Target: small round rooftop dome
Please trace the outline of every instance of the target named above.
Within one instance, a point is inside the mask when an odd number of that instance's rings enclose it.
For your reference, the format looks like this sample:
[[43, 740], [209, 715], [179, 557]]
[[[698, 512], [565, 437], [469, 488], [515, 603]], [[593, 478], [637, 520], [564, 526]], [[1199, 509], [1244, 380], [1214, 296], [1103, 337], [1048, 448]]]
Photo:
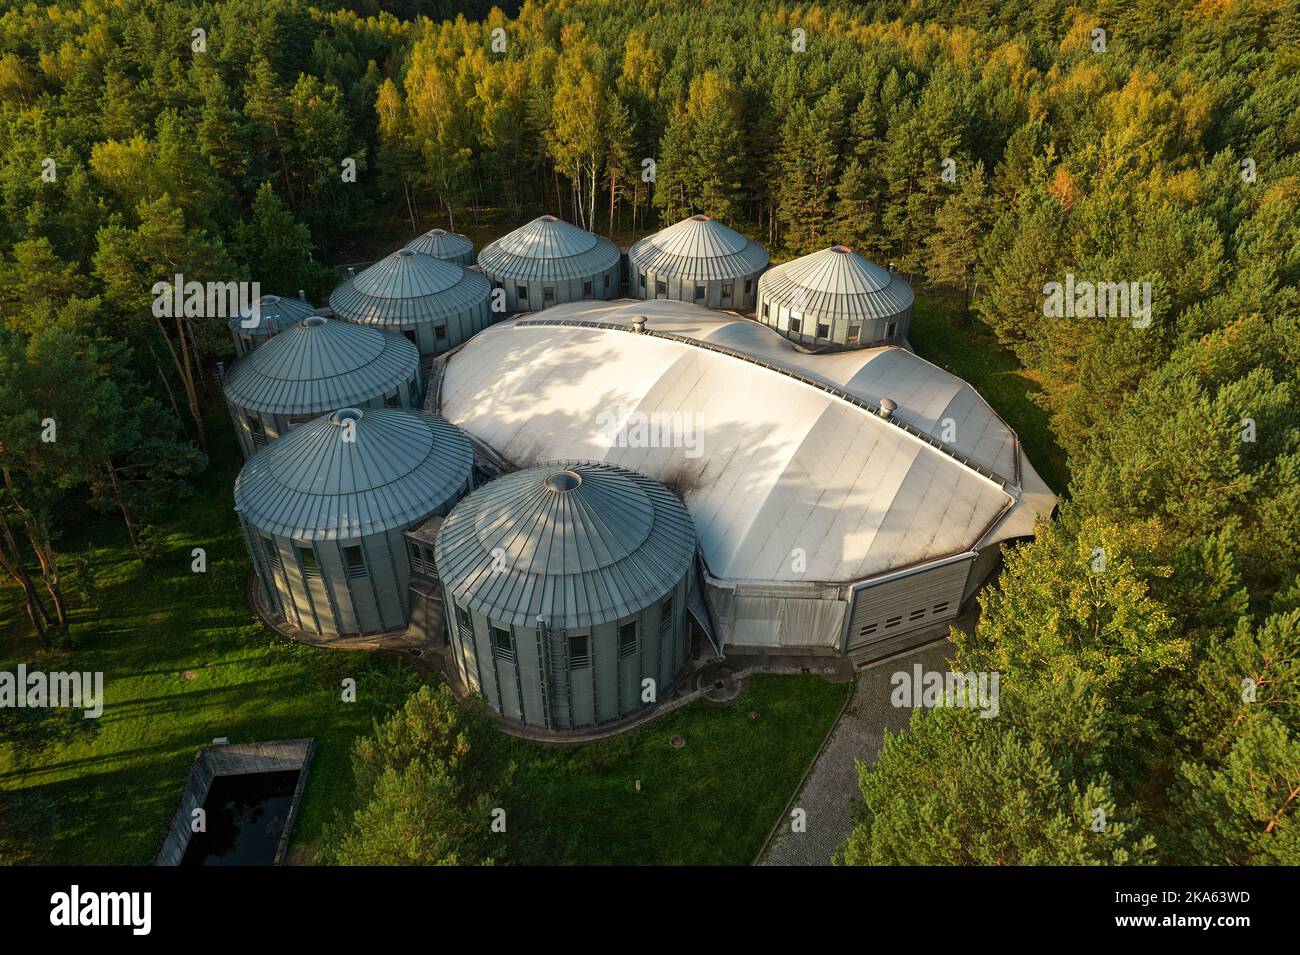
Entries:
[[848, 254], [852, 252], [852, 248], [844, 245], [836, 245], [832, 247], [832, 251], [841, 254]]
[[309, 328], [315, 328], [326, 324], [326, 320], [323, 316], [313, 315], [304, 319], [300, 324]]
[[347, 421], [359, 421], [364, 415], [363, 410], [353, 407], [349, 407], [338, 410], [331, 415], [331, 419], [332, 423], [340, 425]]

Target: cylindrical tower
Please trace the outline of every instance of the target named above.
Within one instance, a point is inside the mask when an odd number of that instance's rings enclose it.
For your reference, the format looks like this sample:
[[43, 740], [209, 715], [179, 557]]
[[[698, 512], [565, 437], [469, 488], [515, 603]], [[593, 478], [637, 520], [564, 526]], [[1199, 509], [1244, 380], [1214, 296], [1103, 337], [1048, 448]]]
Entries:
[[287, 298], [276, 295], [263, 295], [258, 301], [256, 311], [251, 313], [241, 313], [230, 319], [227, 324], [233, 339], [237, 358], [241, 357], [266, 342], [273, 336], [296, 324], [314, 313], [313, 305], [301, 299]]
[[621, 254], [611, 242], [550, 215], [543, 215], [488, 245], [479, 253], [478, 264], [494, 286], [504, 291], [507, 310], [511, 312], [536, 311], [560, 303], [587, 300], [605, 300], [619, 297]]
[[419, 354], [415, 346], [401, 336], [312, 314], [236, 363], [225, 378], [223, 391], [244, 457], [249, 457], [266, 444], [326, 412], [342, 407], [418, 407], [422, 397]]
[[467, 268], [474, 263], [474, 243], [466, 236], [439, 228], [435, 228], [417, 237], [406, 244], [405, 248], [418, 252]]
[[457, 346], [490, 323], [490, 283], [482, 274], [405, 247], [388, 256], [339, 286], [330, 296], [330, 307], [339, 318], [400, 333], [416, 344], [422, 356], [432, 356]]
[[565, 730], [623, 719], [660, 699], [681, 675], [690, 655], [686, 611], [696, 547], [695, 529], [685, 506], [662, 485], [634, 471], [599, 463], [563, 463], [533, 467], [504, 475], [479, 489], [455, 507], [438, 532], [434, 554], [442, 586], [452, 651], [462, 678], [500, 714], [531, 726]]
[[907, 337], [914, 298], [913, 290], [897, 273], [874, 264], [846, 247], [838, 245], [769, 269], [759, 280], [756, 318], [795, 342], [820, 351], [897, 344]]
[[442, 418], [414, 409], [343, 409], [313, 420], [252, 458], [243, 467], [235, 483], [235, 504], [264, 597], [275, 613], [300, 630], [327, 637], [378, 633], [405, 627], [409, 621], [409, 566], [403, 541], [404, 531], [432, 516], [445, 514], [471, 487], [474, 454], [465, 435]]
[[768, 266], [770, 260], [766, 250], [739, 233], [704, 215], [694, 215], [635, 243], [628, 252], [632, 296], [644, 299], [668, 299], [689, 302], [706, 307], [750, 311], [755, 305], [759, 277]]

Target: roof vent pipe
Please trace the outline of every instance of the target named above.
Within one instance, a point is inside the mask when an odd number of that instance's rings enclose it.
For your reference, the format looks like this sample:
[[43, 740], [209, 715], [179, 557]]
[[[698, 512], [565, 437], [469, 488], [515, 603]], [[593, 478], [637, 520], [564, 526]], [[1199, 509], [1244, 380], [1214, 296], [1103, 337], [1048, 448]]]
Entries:
[[301, 301], [307, 301], [305, 294], [305, 289], [298, 289], [298, 296]]
[[347, 266], [347, 270], [349, 278], [355, 278], [356, 272], [355, 267], [351, 266]]
[[897, 408], [896, 402], [888, 398], [884, 398], [880, 400], [878, 415], [883, 418], [888, 419], [892, 417]]
[[634, 332], [638, 334], [641, 334], [645, 332], [646, 324], [646, 317], [643, 315], [638, 315], [633, 317], [631, 324]]

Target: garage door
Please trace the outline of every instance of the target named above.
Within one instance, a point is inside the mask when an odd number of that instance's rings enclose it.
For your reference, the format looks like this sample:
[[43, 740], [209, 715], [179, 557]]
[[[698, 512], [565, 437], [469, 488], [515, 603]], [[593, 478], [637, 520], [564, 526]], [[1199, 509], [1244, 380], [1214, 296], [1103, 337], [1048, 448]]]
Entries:
[[852, 651], [876, 641], [909, 632], [956, 616], [960, 606], [964, 588], [974, 554], [964, 554], [937, 565], [933, 564], [902, 575], [888, 578], [877, 583], [866, 583], [855, 590], [846, 650]]

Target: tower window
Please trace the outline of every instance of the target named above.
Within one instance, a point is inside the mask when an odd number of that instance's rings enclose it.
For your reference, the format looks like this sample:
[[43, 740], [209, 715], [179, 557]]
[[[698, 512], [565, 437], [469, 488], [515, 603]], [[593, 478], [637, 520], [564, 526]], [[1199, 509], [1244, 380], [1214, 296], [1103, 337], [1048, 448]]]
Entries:
[[589, 636], [585, 634], [577, 634], [569, 636], [569, 664], [571, 669], [585, 668], [590, 665], [590, 651]]
[[508, 660], [514, 660], [514, 650], [511, 632], [507, 629], [493, 626], [491, 632], [492, 643], [496, 655], [499, 659]]
[[619, 655], [621, 659], [635, 654], [638, 650], [637, 627], [635, 620], [619, 626]]
[[364, 552], [360, 545], [350, 545], [343, 548], [344, 560], [346, 571], [348, 577], [364, 577], [367, 573], [367, 567]]
[[299, 545], [298, 550], [303, 569], [304, 576], [310, 578], [316, 578], [321, 576], [318, 562], [314, 550], [310, 547]]

